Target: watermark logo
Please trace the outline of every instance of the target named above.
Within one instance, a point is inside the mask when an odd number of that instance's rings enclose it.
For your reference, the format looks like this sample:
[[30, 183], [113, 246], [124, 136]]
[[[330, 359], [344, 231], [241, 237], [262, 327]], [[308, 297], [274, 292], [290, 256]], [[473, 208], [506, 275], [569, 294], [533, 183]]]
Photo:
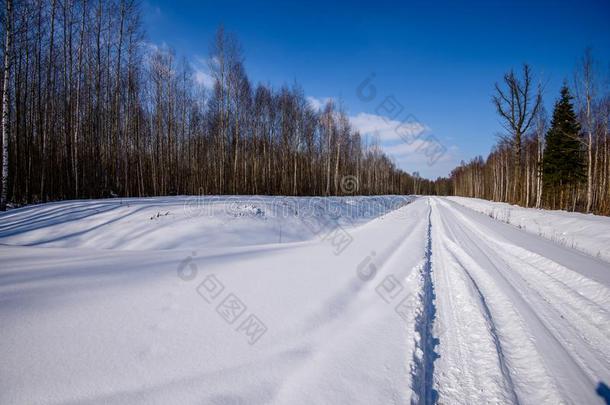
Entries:
[[184, 281], [191, 281], [195, 279], [198, 271], [196, 266], [193, 260], [193, 256], [196, 256], [196, 252], [193, 252], [191, 257], [189, 256], [180, 262], [177, 270], [177, 274], [180, 279]]
[[374, 256], [375, 258], [376, 252], [372, 251], [370, 255], [366, 256], [365, 259], [360, 262], [357, 267], [357, 274], [360, 279], [365, 282], [372, 280], [376, 276], [377, 272], [377, 267], [373, 261]]
[[[407, 322], [411, 322], [413, 317], [413, 311], [416, 307], [418, 302], [417, 295], [410, 287], [405, 287], [401, 281], [393, 274], [387, 274], [375, 287], [375, 292], [385, 303], [394, 305], [394, 312], [403, 320]], [[373, 251], [363, 259], [356, 267], [356, 273], [358, 278], [364, 282], [369, 282], [376, 278], [378, 271], [378, 266], [375, 262], [376, 252]], [[420, 271], [422, 267], [420, 263], [414, 270]]]
[[185, 216], [190, 217], [195, 217], [202, 216], [206, 207], [206, 202], [204, 196], [203, 189], [200, 187], [198, 195], [188, 197], [184, 204], [184, 210]]
[[375, 289], [378, 295], [387, 303], [389, 303], [397, 297], [401, 292], [404, 288], [398, 280], [393, 274], [390, 274], [385, 277]]
[[267, 329], [266, 325], [257, 317], [253, 314], [250, 314], [238, 327], [236, 330], [245, 334], [247, 338], [250, 345], [253, 345], [266, 333]]
[[[215, 274], [207, 274], [195, 289], [198, 295], [208, 304], [216, 304], [215, 311], [228, 325], [238, 324], [235, 331], [245, 336], [248, 344], [253, 345], [257, 343], [268, 330], [266, 325], [258, 316], [251, 312], [245, 317], [248, 308], [244, 301], [234, 292], [230, 292], [226, 293], [226, 287]], [[179, 262], [177, 269], [177, 276], [182, 280], [186, 282], [191, 282], [198, 277], [199, 269], [193, 259], [197, 252], [193, 252], [191, 255]]]
[[247, 307], [234, 293], [230, 293], [230, 294], [226, 296], [218, 306], [217, 305], [216, 311], [227, 323], [232, 324], [237, 319], [246, 311]]
[[339, 225], [335, 226], [337, 227], [332, 228], [329, 232], [322, 236], [322, 241], [328, 241], [333, 249], [333, 253], [338, 256], [354, 241], [352, 235]]
[[210, 274], [200, 283], [196, 289], [198, 293], [206, 302], [210, 303], [214, 301], [220, 294], [225, 288], [223, 284], [218, 280], [214, 274]]
[[359, 188], [359, 184], [358, 177], [352, 175], [342, 176], [340, 183], [340, 188], [342, 193], [345, 194], [355, 194], [357, 193]]
[[[295, 218], [311, 233], [311, 237], [327, 243], [337, 257], [347, 250], [354, 240], [350, 233], [351, 225], [364, 218], [375, 218], [393, 211], [396, 219], [402, 218], [408, 211], [396, 210], [410, 203], [413, 198], [405, 196], [387, 196], [381, 197], [371, 196], [347, 197], [343, 196], [325, 197], [294, 197], [278, 196], [274, 197], [248, 196], [209, 196], [200, 195], [185, 198], [184, 211], [188, 218], [201, 217], [214, 218], [215, 224], [225, 225], [240, 217], [257, 218], [265, 220], [279, 219], [278, 242], [282, 243], [283, 238], [282, 219], [287, 218]], [[345, 194], [356, 194], [359, 188], [359, 177], [347, 174], [340, 181], [341, 191]], [[182, 261], [179, 267], [179, 277], [188, 282], [196, 276], [192, 263], [194, 253]]]
[[[375, 113], [381, 116], [386, 123], [397, 121], [400, 123], [394, 127], [394, 132], [406, 145], [411, 145], [418, 141], [415, 151], [424, 155], [429, 166], [433, 165], [444, 156], [448, 149], [441, 142], [434, 134], [426, 134], [427, 126], [422, 123], [411, 114], [401, 115], [406, 110], [401, 102], [392, 94], [384, 97], [382, 101], [378, 103], [374, 109]], [[377, 99], [377, 87], [372, 83], [376, 77], [376, 73], [371, 73], [356, 87], [356, 97], [367, 104]]]
[[375, 99], [377, 94], [377, 89], [372, 83], [376, 76], [376, 73], [372, 73], [364, 79], [359, 85], [356, 90], [357, 97], [364, 102], [369, 102]]

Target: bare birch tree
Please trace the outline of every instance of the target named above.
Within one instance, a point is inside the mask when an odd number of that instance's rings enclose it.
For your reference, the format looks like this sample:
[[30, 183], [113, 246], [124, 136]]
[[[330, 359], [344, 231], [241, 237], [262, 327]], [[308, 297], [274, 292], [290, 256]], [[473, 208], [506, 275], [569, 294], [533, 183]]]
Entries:
[[9, 150], [8, 146], [9, 140], [9, 85], [11, 69], [10, 65], [11, 61], [11, 47], [12, 25], [12, 0], [6, 0], [5, 31], [3, 70], [2, 105], [2, 167], [1, 180], [0, 203], [0, 210], [5, 212], [7, 204], [9, 157]]
[[503, 126], [510, 136], [513, 144], [514, 152], [514, 172], [512, 201], [517, 202], [522, 201], [521, 185], [522, 141], [524, 136], [530, 128], [533, 120], [542, 102], [542, 97], [540, 91], [533, 88], [533, 79], [530, 67], [526, 63], [523, 67], [522, 78], [518, 78], [512, 70], [503, 77], [505, 89], [496, 83], [495, 87], [496, 93], [492, 99], [497, 111], [501, 118]]

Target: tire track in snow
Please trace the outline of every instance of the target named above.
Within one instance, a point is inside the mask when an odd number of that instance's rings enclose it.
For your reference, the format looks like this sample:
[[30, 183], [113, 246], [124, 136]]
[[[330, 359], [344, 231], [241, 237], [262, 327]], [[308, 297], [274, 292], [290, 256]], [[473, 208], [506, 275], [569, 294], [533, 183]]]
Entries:
[[[602, 349], [610, 346], [610, 336], [607, 332], [610, 319], [607, 312], [609, 293], [604, 287], [582, 277], [565, 267], [521, 248], [496, 242], [488, 241], [496, 245], [499, 253], [507, 265], [530, 290], [555, 314], [554, 319], [561, 320], [563, 326], [557, 329], [563, 331], [568, 328], [582, 340], [582, 344], [587, 345], [596, 355], [588, 359], [581, 365], [585, 368], [597, 363], [597, 359], [602, 359], [606, 365], [610, 364], [610, 355]], [[590, 296], [584, 295], [580, 290], [586, 291]]]
[[[469, 267], [476, 271], [474, 275], [497, 311], [496, 315], [502, 318], [511, 313], [514, 320], [504, 319], [501, 324], [501, 338], [509, 341], [509, 364], [520, 371], [513, 374], [518, 387], [519, 397], [529, 403], [548, 402], [597, 403], [599, 398], [594, 391], [597, 378], [591, 378], [579, 360], [580, 355], [588, 357], [587, 366], [597, 365], [597, 361], [589, 356], [588, 349], [571, 330], [566, 318], [556, 311], [565, 304], [546, 301], [540, 293], [551, 286], [543, 285], [549, 280], [532, 280], [533, 273], [538, 272], [536, 268], [521, 269], [528, 261], [516, 260], [517, 249], [511, 245], [501, 245], [494, 233], [484, 233], [469, 220], [464, 213], [459, 212], [448, 204], [441, 202], [455, 240], [454, 249]], [[514, 333], [527, 333], [529, 342], [521, 338], [515, 339]], [[504, 304], [500, 296], [509, 300]], [[546, 397], [553, 395], [554, 399]]]
[[420, 294], [421, 305], [415, 320], [415, 328], [417, 335], [415, 341], [415, 349], [413, 354], [412, 373], [412, 387], [414, 391], [414, 395], [411, 402], [419, 404], [432, 404], [437, 402], [438, 398], [438, 392], [433, 388], [434, 362], [439, 356], [435, 350], [438, 340], [433, 335], [433, 326], [436, 315], [435, 296], [435, 292], [432, 277], [432, 233], [431, 214], [432, 210], [430, 206], [428, 214], [427, 245], [426, 246], [424, 266], [422, 267], [421, 276], [423, 280], [423, 285]]
[[[537, 254], [506, 242], [502, 242], [481, 234], [486, 244], [494, 248], [498, 258], [511, 272], [514, 282], [526, 287], [531, 293], [526, 295], [531, 307], [545, 313], [544, 320], [553, 319], [554, 322], [545, 321], [546, 327], [567, 347], [574, 346], [583, 350], [570, 350], [569, 355], [579, 362], [581, 368], [589, 373], [593, 380], [598, 378], [599, 370], [608, 371], [608, 356], [603, 349], [610, 343], [607, 326], [609, 321], [607, 309], [608, 303], [608, 290], [603, 286], [573, 271]], [[463, 222], [472, 228], [472, 224], [465, 218], [461, 217]], [[597, 373], [591, 370], [592, 365], [599, 369]]]
[[450, 239], [454, 237], [436, 205], [436, 201], [432, 200], [436, 234], [438, 235], [433, 244], [434, 277], [438, 293], [437, 306], [439, 313], [436, 328], [440, 340], [439, 347], [440, 360], [437, 366], [435, 381], [439, 391], [439, 402], [460, 404], [483, 403], [507, 403], [518, 404], [519, 402], [510, 373], [510, 367], [506, 360], [504, 351], [497, 332], [496, 321], [478, 284], [470, 273], [470, 268], [454, 250]]
[[470, 281], [478, 296], [484, 316], [488, 324], [490, 334], [497, 352], [499, 364], [504, 378], [510, 390], [510, 393], [514, 404], [520, 404], [514, 388], [514, 384], [512, 380], [504, 351], [502, 347], [495, 322], [490, 309], [482, 292], [479, 286], [468, 270], [462, 266], [464, 272]]

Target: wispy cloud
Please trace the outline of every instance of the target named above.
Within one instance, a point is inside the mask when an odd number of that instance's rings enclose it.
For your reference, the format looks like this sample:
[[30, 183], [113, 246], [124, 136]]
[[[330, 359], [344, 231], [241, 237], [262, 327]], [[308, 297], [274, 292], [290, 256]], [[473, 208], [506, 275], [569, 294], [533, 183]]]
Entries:
[[145, 41], [140, 42], [143, 46], [145, 54], [149, 56], [152, 55], [157, 52], [169, 49], [168, 45], [164, 42], [163, 42], [159, 44], [154, 42]]
[[208, 58], [197, 56], [193, 60], [192, 65], [194, 72], [194, 78], [197, 83], [203, 86], [208, 89], [213, 89], [215, 81], [210, 71], [210, 61]]
[[382, 150], [388, 154], [401, 169], [410, 173], [419, 172], [421, 176], [430, 179], [434, 179], [438, 177], [445, 177], [460, 163], [461, 157], [461, 152], [457, 146], [453, 145], [448, 147], [446, 152], [432, 165], [429, 165], [427, 156], [423, 153], [414, 151], [402, 153], [399, 151], [397, 152], [387, 147], [382, 147]]
[[354, 129], [358, 130], [362, 135], [373, 137], [379, 141], [379, 145], [384, 152], [395, 161], [400, 168], [409, 172], [418, 171], [424, 176], [431, 178], [446, 175], [455, 165], [458, 153], [457, 146], [445, 146], [437, 137], [432, 134], [431, 128], [411, 116], [401, 121], [377, 114], [360, 113], [349, 118]]
[[359, 131], [364, 135], [372, 135], [376, 136], [382, 141], [392, 141], [399, 140], [406, 137], [411, 138], [415, 138], [424, 133], [430, 131], [428, 127], [414, 119], [402, 121], [394, 120], [384, 116], [380, 115], [365, 113], [360, 113], [355, 116], [350, 116], [350, 121], [353, 127]]
[[322, 111], [324, 107], [329, 101], [333, 101], [333, 99], [329, 97], [322, 98], [318, 98], [311, 96], [306, 97], [308, 103], [311, 107], [313, 109], [316, 111]]
[[214, 87], [214, 79], [210, 74], [203, 70], [200, 70], [195, 68], [194, 71], [195, 69], [194, 77], [196, 82], [206, 88], [211, 89]]

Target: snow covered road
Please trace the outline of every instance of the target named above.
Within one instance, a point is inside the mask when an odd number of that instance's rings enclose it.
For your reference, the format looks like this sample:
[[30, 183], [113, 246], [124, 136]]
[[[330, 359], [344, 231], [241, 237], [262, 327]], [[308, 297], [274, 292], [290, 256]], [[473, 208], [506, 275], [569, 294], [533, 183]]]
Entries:
[[[74, 203], [69, 212], [81, 212], [62, 226], [52, 221], [32, 227], [31, 211], [0, 217], [0, 394], [0, 403], [124, 403], [287, 404], [522, 403], [604, 403], [604, 388], [610, 381], [610, 263], [539, 237], [442, 198], [422, 197], [399, 208], [386, 202], [373, 220], [357, 214], [342, 222], [345, 211], [333, 216], [338, 227], [304, 227], [293, 215], [288, 221], [259, 215], [268, 205], [246, 207], [257, 215], [232, 219], [228, 227], [218, 227], [218, 214], [194, 228], [192, 220], [153, 221], [146, 203], [117, 208], [104, 203]], [[245, 226], [260, 230], [256, 244], [239, 242]], [[150, 202], [160, 212], [175, 203], [170, 200]], [[130, 219], [117, 230], [113, 216]], [[218, 232], [214, 237], [198, 235], [201, 229]], [[284, 240], [275, 234], [282, 220]], [[117, 249], [113, 234], [126, 241]], [[135, 236], [127, 231], [130, 223], [138, 229]], [[39, 223], [55, 213], [41, 213]], [[150, 222], [137, 222], [140, 215]]]
[[[566, 249], [545, 249], [553, 246], [520, 231], [443, 200], [432, 198], [433, 270], [438, 291], [439, 333], [440, 337], [437, 382], [441, 396], [451, 403], [519, 402], [524, 403], [590, 403], [603, 402], [596, 392], [599, 382], [607, 383], [610, 377], [610, 301], [607, 264]], [[579, 273], [575, 263], [585, 266], [586, 272], [600, 277], [598, 282]]]

